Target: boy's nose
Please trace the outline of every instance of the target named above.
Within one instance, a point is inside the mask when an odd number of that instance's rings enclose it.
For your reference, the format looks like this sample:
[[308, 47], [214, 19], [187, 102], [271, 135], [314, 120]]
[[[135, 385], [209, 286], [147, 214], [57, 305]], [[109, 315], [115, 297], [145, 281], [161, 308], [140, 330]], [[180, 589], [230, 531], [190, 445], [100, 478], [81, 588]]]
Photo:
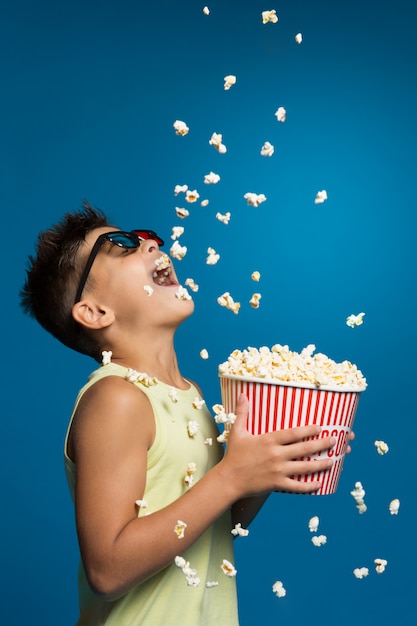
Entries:
[[148, 240], [141, 240], [140, 245], [140, 250], [144, 253], [150, 253], [156, 250], [159, 250], [159, 246], [157, 242], [155, 240], [151, 239], [146, 239]]

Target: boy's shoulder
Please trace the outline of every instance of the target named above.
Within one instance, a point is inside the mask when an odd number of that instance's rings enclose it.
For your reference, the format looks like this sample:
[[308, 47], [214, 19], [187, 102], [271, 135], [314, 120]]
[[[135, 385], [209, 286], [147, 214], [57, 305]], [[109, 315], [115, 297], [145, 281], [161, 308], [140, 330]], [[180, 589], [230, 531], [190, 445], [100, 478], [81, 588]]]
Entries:
[[68, 450], [71, 458], [75, 460], [80, 442], [91, 442], [105, 438], [110, 438], [126, 436], [127, 438], [136, 436], [146, 440], [146, 445], [150, 448], [154, 435], [155, 428], [152, 407], [146, 395], [139, 388], [120, 376], [107, 376], [98, 380], [84, 392], [74, 413], [68, 443]]
[[98, 379], [84, 391], [77, 410], [81, 406], [85, 408], [87, 406], [91, 408], [98, 405], [105, 409], [106, 406], [123, 408], [125, 406], [128, 410], [131, 405], [145, 404], [149, 403], [146, 396], [138, 386], [132, 384], [127, 378], [116, 375], [109, 375]]

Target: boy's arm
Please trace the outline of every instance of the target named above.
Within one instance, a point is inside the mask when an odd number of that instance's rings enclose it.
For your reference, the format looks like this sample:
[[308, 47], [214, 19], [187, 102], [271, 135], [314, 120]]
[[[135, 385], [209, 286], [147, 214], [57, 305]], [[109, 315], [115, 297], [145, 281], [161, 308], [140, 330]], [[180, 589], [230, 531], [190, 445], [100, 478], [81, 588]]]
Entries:
[[[309, 462], [293, 460], [330, 448], [334, 442], [327, 438], [303, 441], [305, 437], [318, 434], [319, 427], [305, 427], [254, 437], [246, 431], [247, 401], [240, 403], [236, 411], [237, 419], [230, 434], [226, 452], [222, 460], [177, 500], [161, 510], [146, 516], [138, 517], [135, 501], [142, 498], [145, 489], [147, 452], [154, 438], [154, 421], [151, 406], [145, 395], [137, 388], [121, 378], [109, 377], [93, 385], [82, 398], [76, 413], [70, 435], [70, 454], [76, 463], [76, 484], [75, 497], [77, 529], [82, 559], [90, 585], [96, 592], [107, 600], [115, 599], [171, 563], [178, 554], [182, 553], [225, 511], [240, 499], [277, 490], [305, 493], [318, 488], [319, 483], [302, 483], [291, 479], [291, 475], [309, 472]], [[178, 520], [186, 521], [187, 527], [184, 538], [179, 540], [174, 530]], [[327, 460], [314, 461], [316, 471], [330, 466]]]

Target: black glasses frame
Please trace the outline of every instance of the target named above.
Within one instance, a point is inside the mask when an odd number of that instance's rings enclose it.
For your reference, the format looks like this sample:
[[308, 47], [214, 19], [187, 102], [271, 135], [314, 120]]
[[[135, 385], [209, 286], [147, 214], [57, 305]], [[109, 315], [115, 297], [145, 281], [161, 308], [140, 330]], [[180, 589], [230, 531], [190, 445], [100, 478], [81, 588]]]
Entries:
[[113, 231], [101, 234], [95, 242], [88, 257], [86, 264], [80, 278], [75, 298], [75, 304], [80, 301], [89, 274], [94, 261], [101, 246], [106, 241], [123, 248], [130, 249], [139, 248], [140, 242], [151, 239], [155, 240], [158, 246], [164, 246], [164, 241], [152, 230], [138, 229], [130, 231]]

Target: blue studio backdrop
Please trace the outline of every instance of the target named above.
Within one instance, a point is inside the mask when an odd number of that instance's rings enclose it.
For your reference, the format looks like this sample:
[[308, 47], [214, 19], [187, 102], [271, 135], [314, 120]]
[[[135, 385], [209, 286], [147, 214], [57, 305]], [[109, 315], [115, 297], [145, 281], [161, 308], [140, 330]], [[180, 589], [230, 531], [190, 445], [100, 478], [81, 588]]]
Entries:
[[[337, 493], [328, 497], [273, 494], [250, 528], [249, 536], [236, 539], [236, 562], [241, 626], [335, 622], [339, 624], [413, 624], [417, 553], [414, 447], [417, 437], [415, 400], [416, 220], [415, 183], [416, 97], [416, 9], [410, 0], [340, 0], [280, 0], [269, 5], [259, 0], [208, 0], [208, 14], [199, 0], [145, 2], [130, 0], [3, 0], [0, 11], [1, 82], [0, 181], [4, 241], [1, 246], [3, 294], [2, 493], [2, 623], [9, 625], [72, 626], [77, 618], [76, 574], [78, 558], [73, 510], [65, 482], [62, 453], [64, 434], [75, 396], [95, 363], [63, 347], [20, 311], [18, 293], [24, 281], [26, 256], [33, 252], [37, 233], [88, 199], [122, 228], [153, 228], [169, 242], [173, 226], [185, 227], [180, 242], [188, 248], [184, 259], [174, 262], [181, 280], [191, 277], [199, 284], [194, 315], [178, 330], [177, 349], [183, 374], [200, 382], [209, 407], [221, 399], [216, 367], [233, 349], [282, 343], [297, 351], [311, 343], [337, 361], [347, 359], [357, 364], [369, 381], [356, 413], [354, 450], [346, 460]], [[307, 520], [316, 514], [320, 519], [319, 533], [328, 536], [326, 545], [313, 546]], [[350, 492], [358, 480], [364, 485], [367, 511], [360, 515]], [[216, 303], [226, 290], [242, 305], [237, 315]], [[196, 203], [187, 203], [184, 194], [174, 195], [175, 185], [186, 185], [201, 195]], [[213, 133], [221, 133], [228, 152], [222, 154], [208, 143]], [[249, 192], [267, 196], [257, 208], [248, 204], [243, 195]], [[363, 325], [348, 327], [346, 317], [364, 312]], [[209, 246], [221, 255], [217, 265], [205, 264]], [[287, 592], [281, 599], [271, 591], [274, 581], [281, 580]], [[261, 13], [275, 9], [280, 20], [263, 24]], [[185, 121], [190, 133], [177, 136], [174, 121]], [[379, 456], [374, 440], [386, 441], [390, 452]], [[262, 294], [259, 309], [248, 304], [254, 291]], [[389, 503], [398, 497], [401, 504], [397, 515], [390, 514]], [[221, 176], [217, 185], [203, 182], [211, 171]], [[377, 574], [374, 559], [386, 559], [386, 571]], [[275, 146], [272, 156], [260, 155], [266, 141]], [[224, 76], [236, 75], [236, 84], [224, 90]], [[370, 575], [358, 580], [352, 572], [366, 566]], [[187, 219], [176, 217], [176, 206], [190, 210]], [[217, 213], [231, 213], [228, 225], [215, 218]], [[286, 121], [277, 121], [277, 108], [285, 107]], [[315, 203], [317, 192], [326, 190], [327, 201]], [[250, 279], [254, 269], [262, 275], [258, 284]], [[199, 356], [204, 347], [210, 355], [206, 361]]]

